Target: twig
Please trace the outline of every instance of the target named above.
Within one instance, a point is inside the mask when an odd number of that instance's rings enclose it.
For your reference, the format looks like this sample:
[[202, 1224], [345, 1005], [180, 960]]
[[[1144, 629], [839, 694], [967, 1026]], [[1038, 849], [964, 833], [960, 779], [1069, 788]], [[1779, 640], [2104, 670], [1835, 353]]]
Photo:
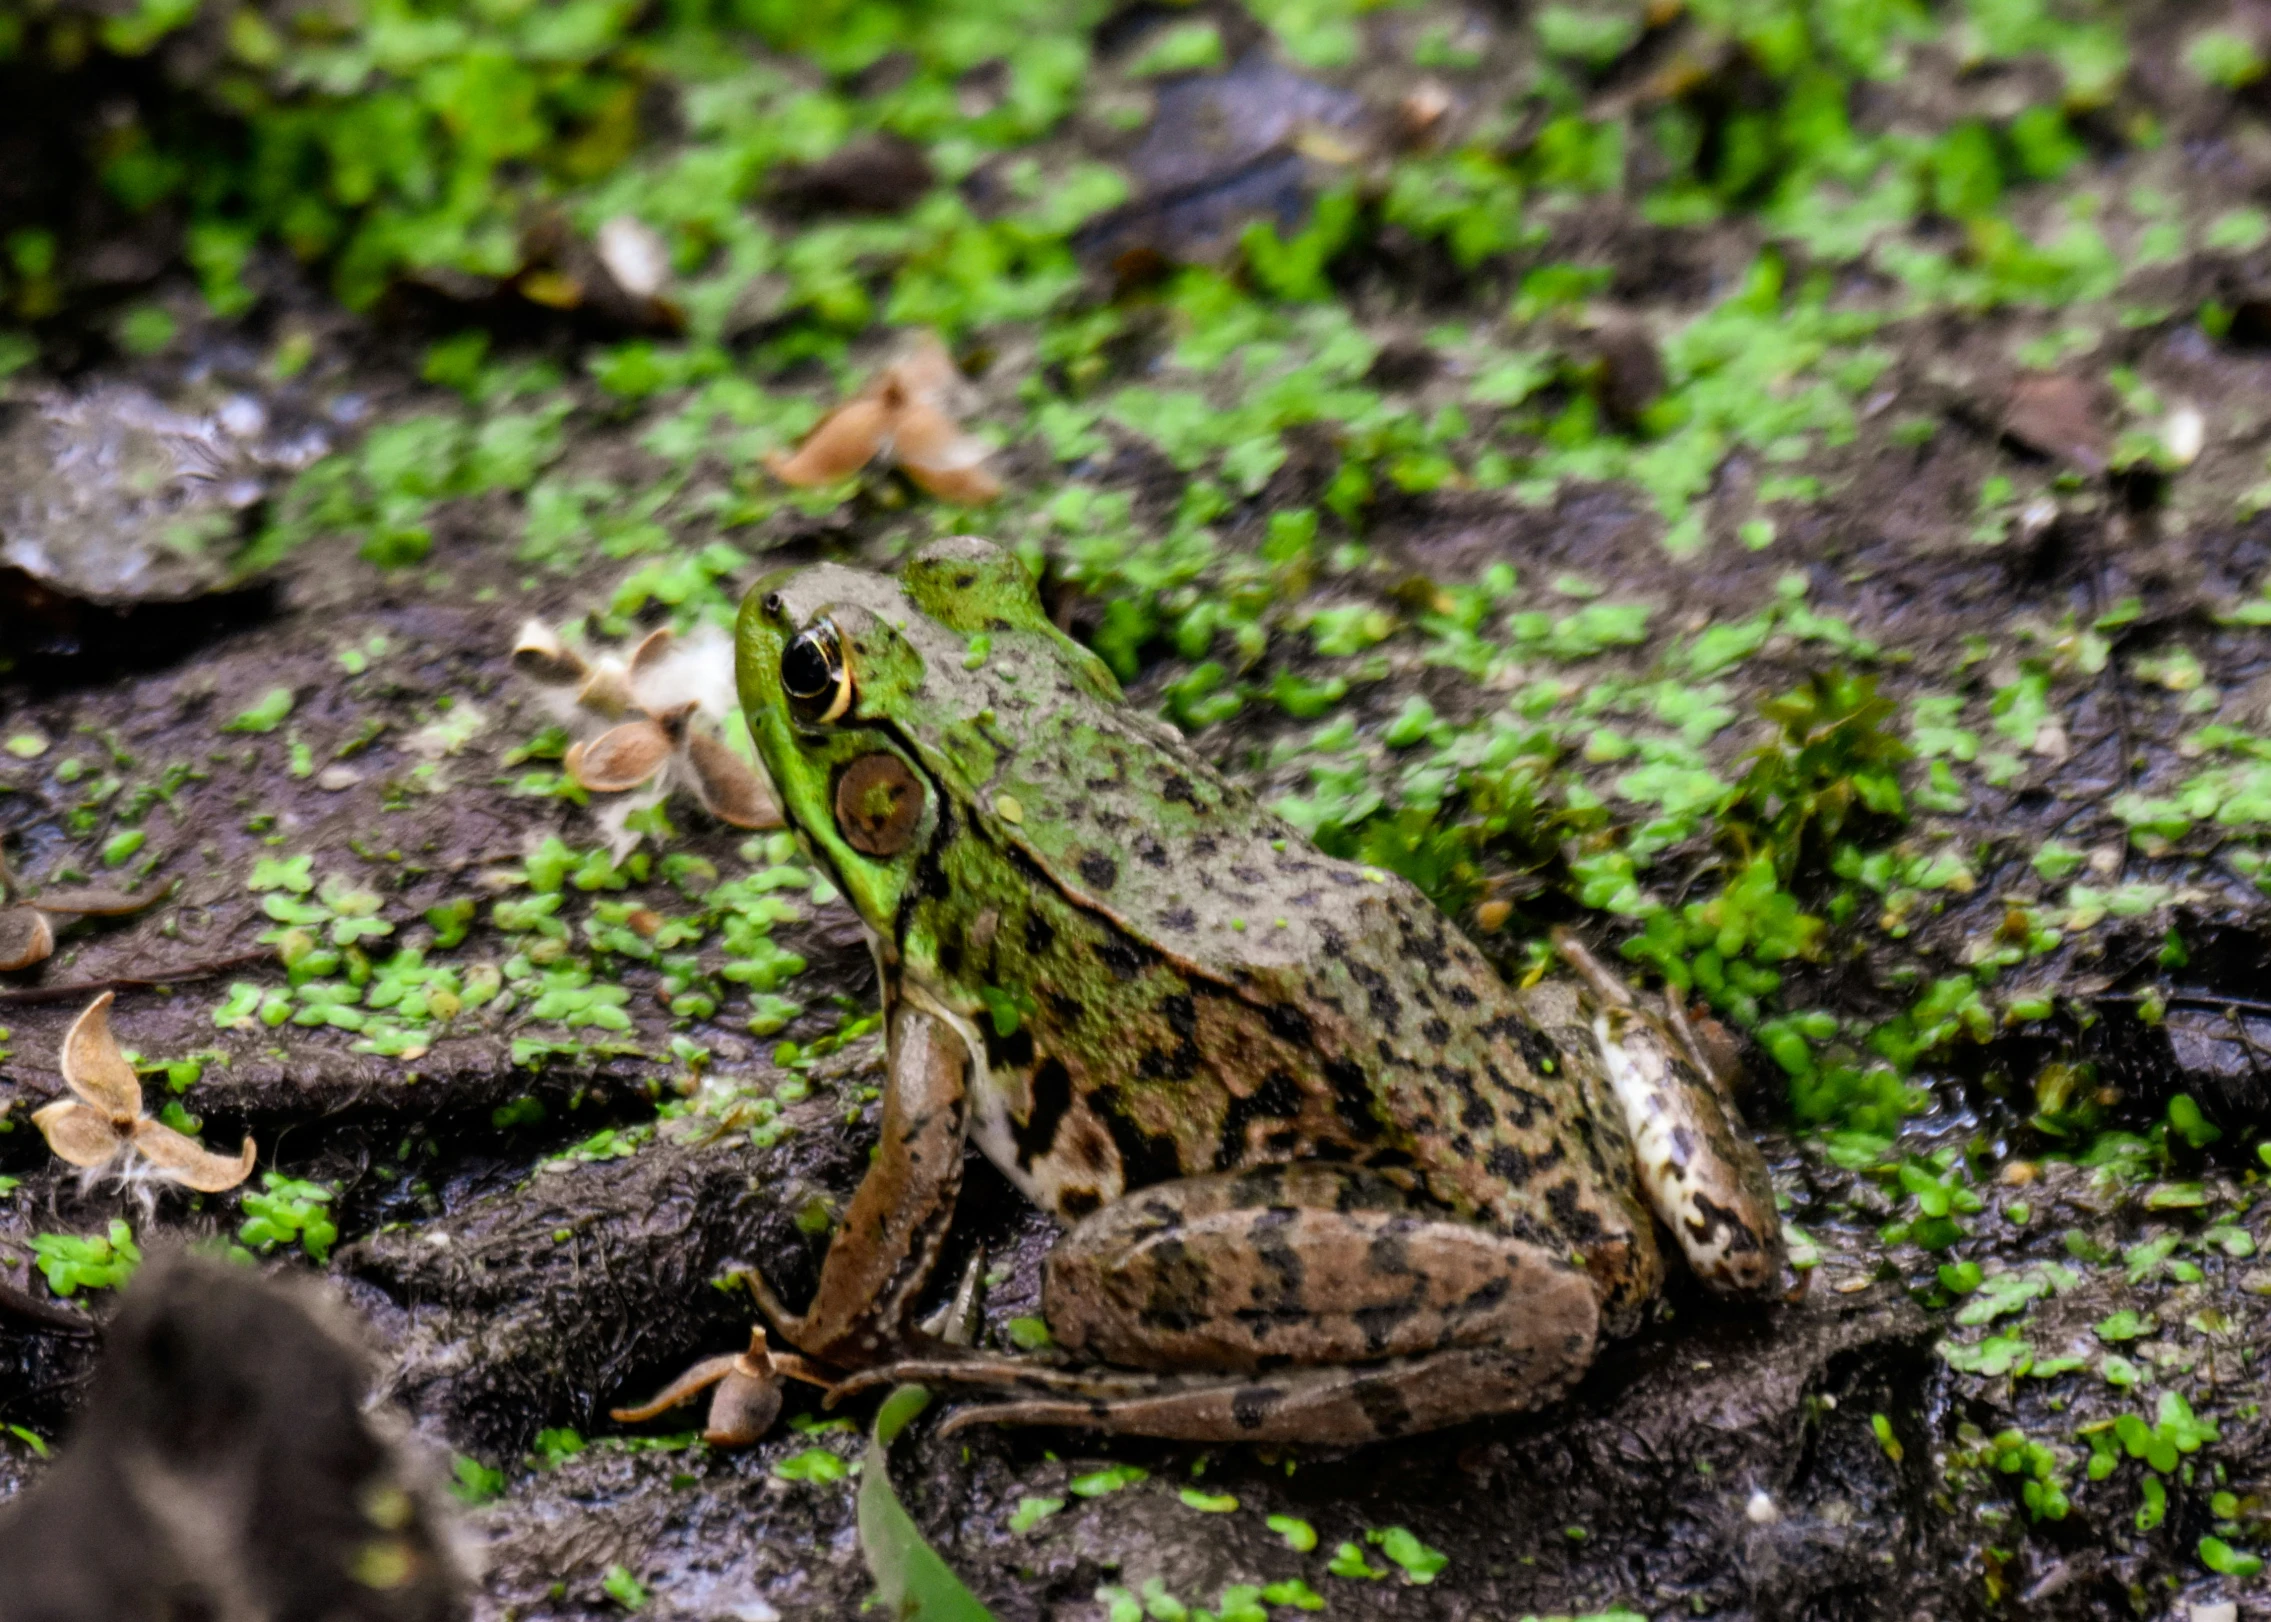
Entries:
[[0, 1278], [0, 1310], [78, 1335], [92, 1335], [97, 1327], [80, 1314], [36, 1298]]
[[265, 950], [241, 954], [148, 977], [123, 976], [98, 980], [0, 990], [0, 1006], [17, 1006], [68, 1001], [109, 991], [154, 988], [202, 979], [240, 968], [277, 961], [273, 952]]

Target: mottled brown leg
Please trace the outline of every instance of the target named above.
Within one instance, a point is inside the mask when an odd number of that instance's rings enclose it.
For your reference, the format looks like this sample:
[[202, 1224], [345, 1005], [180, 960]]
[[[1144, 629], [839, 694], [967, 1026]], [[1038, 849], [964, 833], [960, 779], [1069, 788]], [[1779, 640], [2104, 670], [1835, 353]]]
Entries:
[[1315, 1163], [1177, 1181], [1140, 1190], [1084, 1219], [1050, 1254], [1043, 1305], [1054, 1336], [1068, 1350], [1106, 1366], [1055, 1367], [1000, 1355], [904, 1362], [868, 1371], [837, 1388], [830, 1401], [883, 1380], [974, 1384], [1026, 1394], [1029, 1399], [973, 1413], [966, 1422], [1047, 1423], [1180, 1438], [1354, 1441], [1532, 1406], [1560, 1392], [1590, 1361], [1599, 1329], [1598, 1297], [1585, 1271], [1555, 1244], [1502, 1233], [1417, 1204], [1375, 1173]]
[[756, 1273], [748, 1275], [751, 1289], [784, 1338], [811, 1357], [842, 1368], [862, 1368], [904, 1347], [911, 1307], [931, 1272], [949, 1228], [961, 1173], [967, 1106], [968, 1049], [958, 1031], [931, 1014], [902, 1000], [891, 1011], [887, 1032], [888, 1064], [878, 1149], [828, 1250], [812, 1303], [802, 1315], [788, 1311]]

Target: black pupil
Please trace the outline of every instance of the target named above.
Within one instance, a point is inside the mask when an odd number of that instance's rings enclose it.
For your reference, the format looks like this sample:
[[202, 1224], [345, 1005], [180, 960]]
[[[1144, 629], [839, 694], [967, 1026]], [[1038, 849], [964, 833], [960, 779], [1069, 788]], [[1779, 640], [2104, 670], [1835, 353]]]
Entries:
[[834, 683], [833, 663], [819, 633], [808, 630], [794, 639], [783, 652], [781, 674], [784, 688], [790, 696], [801, 699], [817, 698], [829, 693]]

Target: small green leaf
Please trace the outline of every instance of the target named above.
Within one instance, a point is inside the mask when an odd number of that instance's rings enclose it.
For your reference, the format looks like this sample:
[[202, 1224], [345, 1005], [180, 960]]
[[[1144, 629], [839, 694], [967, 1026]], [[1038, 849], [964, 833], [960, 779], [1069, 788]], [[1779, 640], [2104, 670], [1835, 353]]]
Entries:
[[225, 732], [266, 734], [275, 731], [293, 710], [294, 698], [291, 688], [279, 686], [271, 689], [252, 705], [238, 714], [221, 728]]
[[621, 1563], [610, 1566], [602, 1577], [601, 1586], [606, 1595], [627, 1611], [637, 1612], [647, 1604], [650, 1596], [643, 1584]]
[[1300, 1553], [1312, 1552], [1318, 1544], [1317, 1533], [1311, 1524], [1300, 1518], [1279, 1514], [1268, 1516], [1266, 1523], [1268, 1529], [1282, 1537], [1289, 1548]]
[[1194, 1488], [1183, 1488], [1178, 1496], [1186, 1507], [1206, 1513], [1234, 1513], [1240, 1506], [1239, 1500], [1232, 1494], [1209, 1494]]

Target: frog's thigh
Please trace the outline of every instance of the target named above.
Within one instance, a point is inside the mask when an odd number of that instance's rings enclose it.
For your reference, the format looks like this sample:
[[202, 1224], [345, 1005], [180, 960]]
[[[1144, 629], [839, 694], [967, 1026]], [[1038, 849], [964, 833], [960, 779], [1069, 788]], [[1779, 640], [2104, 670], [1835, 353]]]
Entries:
[[970, 1056], [964, 1039], [947, 1022], [904, 1000], [891, 1010], [887, 1031], [889, 1061], [877, 1151], [826, 1253], [814, 1299], [803, 1315], [787, 1313], [759, 1278], [752, 1281], [761, 1302], [790, 1342], [813, 1357], [854, 1369], [875, 1362], [905, 1341], [908, 1312], [931, 1271], [951, 1222], [963, 1161]]
[[[1374, 1362], [1472, 1347], [1501, 1355], [1514, 1385], [1533, 1383], [1528, 1364], [1559, 1374], [1589, 1362], [1599, 1323], [1595, 1290], [1581, 1268], [1559, 1250], [1416, 1206], [1375, 1173], [1314, 1163], [1168, 1182], [1137, 1191], [1087, 1217], [1050, 1253], [1043, 1305], [1053, 1336], [1068, 1349], [1116, 1366], [1168, 1372], [1248, 1370]], [[1492, 1395], [1471, 1412], [1507, 1406]]]

